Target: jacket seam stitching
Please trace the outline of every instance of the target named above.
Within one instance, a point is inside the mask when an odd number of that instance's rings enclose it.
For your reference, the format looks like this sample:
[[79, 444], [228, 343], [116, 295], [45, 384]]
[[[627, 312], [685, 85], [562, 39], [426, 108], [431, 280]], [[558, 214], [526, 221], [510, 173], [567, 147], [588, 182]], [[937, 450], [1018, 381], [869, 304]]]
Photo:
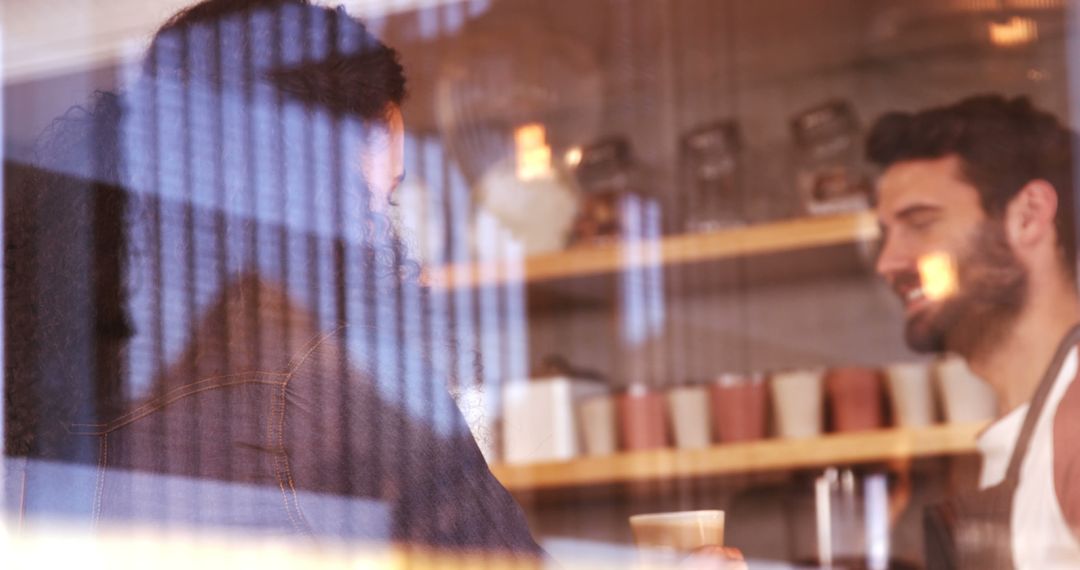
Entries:
[[[139, 406], [108, 422], [100, 423], [80, 423], [72, 424], [72, 427], [99, 428], [107, 429], [111, 426], [123, 422], [132, 416], [141, 416], [146, 411], [155, 411], [186, 396], [193, 388], [200, 387], [212, 381], [237, 377], [246, 378], [250, 377], [255, 378], [263, 376], [287, 376], [289, 372], [274, 372], [257, 370], [209, 377], [195, 382], [178, 387], [155, 399]], [[200, 389], [190, 393], [197, 393]], [[228, 385], [236, 385], [235, 382]]]
[[222, 384], [207, 386], [181, 394], [160, 402], [152, 408], [145, 409], [133, 417], [120, 419], [108, 424], [104, 428], [99, 424], [72, 424], [72, 432], [77, 435], [103, 435], [108, 434], [166, 408], [175, 403], [200, 393], [237, 386], [252, 384], [257, 384], [275, 386], [282, 386], [284, 382], [276, 381], [259, 380], [257, 374], [255, 378]]
[[93, 507], [92, 523], [96, 526], [100, 518], [102, 507], [105, 481], [108, 462], [108, 434], [101, 434], [100, 439], [100, 450], [98, 476]]
[[[310, 527], [302, 511], [284, 442], [287, 401], [287, 387], [295, 374], [317, 348], [338, 332], [344, 329], [346, 325], [341, 325], [319, 336], [309, 343], [308, 347], [290, 361], [288, 374], [283, 382], [277, 395], [277, 404], [280, 409], [271, 408], [271, 412], [277, 419], [277, 440], [275, 464], [275, 470], [287, 515], [296, 530], [306, 534], [310, 532]], [[267, 435], [273, 440], [273, 432]], [[272, 421], [270, 428], [272, 431], [274, 426]]]

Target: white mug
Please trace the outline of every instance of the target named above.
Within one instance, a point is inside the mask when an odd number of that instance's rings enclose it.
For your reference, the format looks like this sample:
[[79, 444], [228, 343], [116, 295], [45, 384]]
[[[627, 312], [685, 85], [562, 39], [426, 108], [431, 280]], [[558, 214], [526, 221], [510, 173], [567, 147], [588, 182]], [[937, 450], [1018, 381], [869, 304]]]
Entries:
[[667, 396], [676, 447], [686, 449], [708, 447], [710, 443], [711, 420], [709, 410], [708, 390], [703, 386], [683, 386], [669, 389]]
[[895, 424], [905, 427], [925, 427], [934, 423], [934, 406], [932, 386], [929, 366], [924, 363], [901, 363], [886, 367], [886, 375], [890, 391], [890, 398]]
[[773, 375], [771, 384], [776, 420], [777, 431], [780, 437], [789, 438], [802, 438], [820, 435], [822, 431], [823, 415], [823, 370], [806, 370], [778, 373]]
[[579, 419], [582, 430], [582, 441], [585, 454], [590, 455], [609, 455], [615, 453], [617, 448], [616, 417], [614, 401], [610, 395], [601, 395], [587, 398], [579, 405], [578, 410]]

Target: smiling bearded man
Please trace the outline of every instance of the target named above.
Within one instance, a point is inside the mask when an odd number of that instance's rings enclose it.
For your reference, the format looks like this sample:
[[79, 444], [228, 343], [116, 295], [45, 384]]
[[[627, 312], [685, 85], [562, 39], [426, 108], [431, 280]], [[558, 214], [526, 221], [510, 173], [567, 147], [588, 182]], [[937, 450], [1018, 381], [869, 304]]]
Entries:
[[942, 278], [956, 280], [950, 295], [935, 299], [924, 291], [919, 271], [900, 269], [892, 278], [894, 291], [904, 300], [906, 312], [905, 340], [913, 350], [925, 353], [951, 351], [961, 354], [977, 354], [982, 347], [991, 348], [1005, 336], [1022, 310], [1028, 287], [1027, 275], [1022, 265], [1010, 249], [1001, 224], [993, 221], [984, 221], [975, 227], [968, 238], [955, 252], [938, 252], [944, 255], [943, 259], [952, 260], [951, 271]]
[[877, 270], [905, 303], [905, 339], [916, 352], [956, 352], [996, 391], [1002, 416], [978, 438], [984, 460], [979, 493], [957, 497], [927, 513], [927, 561], [930, 568], [1080, 568], [1080, 450], [1071, 442], [1080, 435], [1080, 388], [1077, 382], [1080, 309], [1076, 288], [1073, 191], [1073, 135], [1053, 115], [1035, 109], [1028, 100], [983, 96], [913, 114], [893, 113], [878, 120], [866, 143], [870, 159], [880, 167], [877, 214], [884, 234]]

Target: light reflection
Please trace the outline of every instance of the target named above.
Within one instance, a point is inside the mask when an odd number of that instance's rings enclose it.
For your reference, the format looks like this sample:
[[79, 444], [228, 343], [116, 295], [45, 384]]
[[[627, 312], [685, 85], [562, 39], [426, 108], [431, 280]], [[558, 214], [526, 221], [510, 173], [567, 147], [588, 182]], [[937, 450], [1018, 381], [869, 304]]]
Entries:
[[955, 260], [951, 254], [944, 252], [936, 252], [920, 257], [917, 262], [923, 293], [928, 300], [939, 300], [955, 295], [957, 288], [957, 270]]
[[643, 268], [644, 262], [641, 225], [641, 201], [632, 197], [625, 200], [620, 205], [624, 225], [622, 239], [622, 269], [619, 284], [620, 290], [622, 339], [626, 346], [632, 348], [641, 345], [648, 337], [648, 322], [645, 310], [645, 286]]
[[583, 156], [583, 149], [579, 146], [574, 146], [565, 153], [564, 158], [566, 165], [572, 168], [579, 165]]
[[547, 176], [551, 173], [551, 149], [546, 142], [546, 131], [543, 125], [536, 123], [530, 123], [515, 129], [514, 135], [516, 151], [516, 171], [518, 179], [524, 181], [533, 180]]
[[1031, 43], [1038, 39], [1038, 29], [1037, 24], [1033, 19], [1014, 16], [1003, 22], [989, 22], [988, 27], [991, 43], [1003, 47], [1009, 47], [1027, 44]]
[[[313, 367], [311, 392], [288, 402], [289, 409], [314, 410], [308, 427], [298, 429], [303, 457], [340, 463], [373, 460], [370, 477], [391, 481], [445, 470], [443, 457], [388, 456], [400, 445], [423, 451], [443, 442], [457, 446], [461, 418], [446, 395], [446, 372], [456, 367], [462, 380], [472, 382], [480, 372], [490, 393], [498, 397], [505, 378], [527, 374], [527, 318], [521, 278], [522, 247], [508, 241], [501, 229], [491, 241], [499, 259], [510, 258], [515, 283], [486, 291], [426, 292], [406, 276], [409, 261], [382, 217], [364, 216], [372, 208], [353, 152], [368, 139], [363, 121], [333, 114], [285, 97], [264, 82], [248, 82], [248, 76], [282, 63], [297, 65], [330, 52], [335, 37], [343, 54], [361, 48], [347, 27], [327, 34], [324, 19], [304, 20], [290, 4], [277, 16], [271, 11], [231, 19], [219, 29], [199, 28], [192, 36], [164, 36], [151, 67], [163, 71], [141, 80], [135, 64], [124, 70], [133, 85], [120, 139], [131, 165], [134, 212], [127, 301], [133, 327], [124, 382], [132, 401], [205, 374], [255, 369], [254, 375], [282, 375], [264, 370], [263, 362], [285, 357], [315, 329], [330, 340], [287, 364]], [[453, 218], [457, 229], [423, 237], [437, 263], [470, 258], [472, 202], [462, 176], [446, 164], [444, 149], [432, 139], [424, 152], [431, 192], [423, 196], [424, 211]], [[326, 434], [358, 402], [411, 413], [418, 429], [396, 431], [394, 423], [365, 436], [372, 441], [371, 457], [339, 456], [338, 441]], [[179, 479], [150, 478], [130, 487], [155, 498], [145, 510], [150, 518], [168, 520], [201, 506], [181, 499], [188, 493]], [[171, 467], [183, 462], [197, 469], [221, 458], [223, 470], [238, 469], [243, 455], [219, 454], [208, 446], [174, 449], [170, 446], [158, 452]], [[197, 488], [207, 513], [242, 511], [248, 504], [241, 495]], [[237, 49], [238, 37], [282, 34], [306, 38], [276, 51]], [[193, 434], [206, 415], [154, 416], [164, 432]], [[214, 431], [214, 444], [230, 442], [236, 425], [229, 407], [225, 427]], [[541, 126], [530, 141], [532, 155], [551, 155]], [[340, 505], [332, 504], [313, 521], [334, 520]], [[322, 469], [322, 473], [349, 473], [350, 481], [369, 482], [349, 469]], [[277, 507], [284, 488], [264, 486]], [[75, 502], [67, 490], [53, 494], [55, 501]], [[111, 469], [108, 484], [118, 488], [119, 475]], [[345, 356], [336, 344], [339, 330], [347, 347]], [[189, 65], [195, 76], [172, 72]], [[353, 392], [370, 384], [379, 392]], [[240, 410], [244, 396], [230, 400]], [[452, 233], [455, 245], [441, 247]]]
[[[644, 236], [646, 248], [645, 252], [646, 294], [648, 329], [651, 338], [660, 338], [664, 335], [665, 313], [665, 304], [663, 264], [661, 245], [661, 208], [654, 200], [648, 200], [644, 212]], [[653, 364], [655, 378], [662, 378], [667, 371], [664, 361], [664, 352], [657, 349]]]
[[[417, 152], [406, 153], [406, 159], [410, 161], [406, 171], [416, 172], [428, 191], [423, 194], [425, 218], [422, 246], [429, 263], [443, 265], [449, 262], [447, 244], [446, 214], [448, 206], [448, 194], [446, 170], [447, 164], [444, 160], [444, 150], [440, 141], [435, 137], [407, 134], [407, 139], [417, 140], [414, 146]], [[455, 378], [453, 370], [456, 357], [455, 350], [448, 338], [452, 337], [451, 295], [444, 289], [434, 288], [428, 291], [429, 319], [426, 333], [431, 353], [430, 366], [433, 377], [450, 379]], [[439, 393], [448, 389], [443, 382], [432, 382], [427, 388], [429, 401], [436, 403], [430, 414], [430, 424], [440, 433], [451, 433], [453, 425], [454, 411]]]

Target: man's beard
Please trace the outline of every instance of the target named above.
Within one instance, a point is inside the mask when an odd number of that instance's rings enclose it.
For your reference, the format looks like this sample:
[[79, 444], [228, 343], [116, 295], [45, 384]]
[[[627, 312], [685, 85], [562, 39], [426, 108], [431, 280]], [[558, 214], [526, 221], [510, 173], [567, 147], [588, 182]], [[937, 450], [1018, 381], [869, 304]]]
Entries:
[[1028, 289], [1027, 272], [1009, 247], [1001, 225], [994, 222], [983, 222], [976, 229], [966, 250], [959, 255], [957, 261], [957, 291], [955, 295], [937, 302], [937, 307], [932, 306], [908, 319], [905, 329], [906, 342], [912, 350], [924, 353], [950, 351], [969, 357], [996, 345], [1009, 330], [1024, 307]]

